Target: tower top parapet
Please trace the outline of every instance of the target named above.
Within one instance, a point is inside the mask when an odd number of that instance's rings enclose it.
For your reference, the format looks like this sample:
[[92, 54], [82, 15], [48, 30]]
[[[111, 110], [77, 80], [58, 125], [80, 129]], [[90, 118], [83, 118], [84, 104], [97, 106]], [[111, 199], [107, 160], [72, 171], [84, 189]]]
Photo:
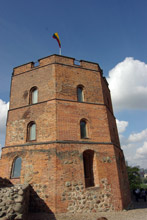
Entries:
[[13, 75], [21, 74], [22, 73], [33, 70], [34, 69], [39, 68], [46, 65], [55, 64], [59, 64], [72, 66], [76, 67], [83, 68], [91, 70], [98, 71], [102, 72], [100, 67], [98, 63], [91, 62], [82, 60], [79, 61], [78, 64], [78, 66], [75, 61], [77, 60], [74, 58], [53, 54], [55, 55], [52, 55], [39, 59], [37, 63], [39, 64], [36, 67], [35, 62], [31, 62], [24, 64], [20, 66], [15, 67], [13, 70]]

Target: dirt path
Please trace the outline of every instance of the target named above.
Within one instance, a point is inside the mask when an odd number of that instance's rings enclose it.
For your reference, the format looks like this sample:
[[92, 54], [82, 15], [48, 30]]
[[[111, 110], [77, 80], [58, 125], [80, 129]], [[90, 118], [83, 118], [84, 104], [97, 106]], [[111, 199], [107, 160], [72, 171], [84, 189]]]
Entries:
[[118, 212], [104, 212], [89, 214], [90, 213], [80, 214], [61, 214], [51, 215], [38, 213], [30, 215], [29, 219], [27, 220], [97, 220], [98, 217], [105, 217], [109, 220], [147, 220], [147, 202], [141, 201], [137, 202], [134, 202], [131, 209], [126, 211], [126, 210]]

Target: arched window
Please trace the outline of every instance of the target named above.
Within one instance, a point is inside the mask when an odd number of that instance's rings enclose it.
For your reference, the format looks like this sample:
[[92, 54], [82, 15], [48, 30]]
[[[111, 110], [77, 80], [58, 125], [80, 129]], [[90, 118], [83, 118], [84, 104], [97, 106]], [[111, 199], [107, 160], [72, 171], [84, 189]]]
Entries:
[[92, 150], [87, 150], [83, 152], [83, 156], [84, 170], [85, 183], [85, 187], [90, 187], [94, 186], [94, 174], [93, 165], [94, 155], [94, 151]]
[[11, 178], [19, 178], [21, 173], [21, 167], [22, 159], [19, 157], [17, 157], [13, 162], [11, 176]]
[[77, 98], [78, 102], [83, 102], [84, 100], [83, 86], [81, 85], [80, 84], [77, 88]]
[[30, 90], [30, 101], [29, 99], [30, 104], [33, 104], [38, 103], [38, 91], [37, 87], [32, 87]]
[[80, 122], [80, 131], [81, 139], [87, 138], [87, 129], [86, 120], [84, 119], [83, 118]]
[[27, 131], [27, 141], [32, 141], [36, 140], [36, 126], [35, 122], [31, 122], [28, 124]]

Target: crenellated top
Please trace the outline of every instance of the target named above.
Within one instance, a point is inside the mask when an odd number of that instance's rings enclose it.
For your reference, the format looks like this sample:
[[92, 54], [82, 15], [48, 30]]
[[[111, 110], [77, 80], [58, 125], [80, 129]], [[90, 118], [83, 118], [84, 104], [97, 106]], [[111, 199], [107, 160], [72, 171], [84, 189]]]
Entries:
[[81, 60], [78, 62], [78, 66], [75, 61], [76, 61], [75, 58], [68, 57], [59, 55], [53, 55], [49, 56], [38, 60], [38, 64], [36, 67], [35, 62], [33, 62], [27, 63], [20, 66], [14, 68], [13, 71], [13, 75], [15, 75], [29, 71], [33, 70], [34, 69], [39, 68], [46, 65], [55, 64], [59, 64], [72, 66], [76, 67], [83, 68], [91, 70], [100, 71], [101, 73], [101, 69], [97, 63]]

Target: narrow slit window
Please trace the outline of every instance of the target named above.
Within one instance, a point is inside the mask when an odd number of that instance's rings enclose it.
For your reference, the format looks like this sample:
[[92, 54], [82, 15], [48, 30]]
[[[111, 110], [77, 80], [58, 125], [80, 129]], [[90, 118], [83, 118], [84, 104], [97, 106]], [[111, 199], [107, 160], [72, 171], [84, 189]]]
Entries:
[[81, 137], [82, 139], [87, 138], [87, 127], [86, 129], [87, 125], [86, 127], [86, 121], [85, 120], [81, 120], [80, 123], [80, 129]]
[[87, 151], [84, 151], [83, 155], [84, 171], [85, 183], [85, 187], [90, 187], [94, 186], [94, 176], [93, 163], [94, 155], [94, 151], [90, 150], [85, 150]]
[[31, 122], [30, 124], [29, 122], [28, 129], [28, 137], [27, 139], [28, 141], [32, 141], [36, 140], [36, 126], [35, 122]]
[[19, 178], [21, 173], [21, 167], [22, 159], [19, 157], [14, 160], [12, 169], [11, 178]]
[[77, 89], [77, 98], [78, 102], [84, 102], [83, 86], [82, 88], [82, 86], [78, 86]]
[[30, 104], [34, 104], [38, 103], [38, 91], [37, 87], [33, 87], [30, 91]]

